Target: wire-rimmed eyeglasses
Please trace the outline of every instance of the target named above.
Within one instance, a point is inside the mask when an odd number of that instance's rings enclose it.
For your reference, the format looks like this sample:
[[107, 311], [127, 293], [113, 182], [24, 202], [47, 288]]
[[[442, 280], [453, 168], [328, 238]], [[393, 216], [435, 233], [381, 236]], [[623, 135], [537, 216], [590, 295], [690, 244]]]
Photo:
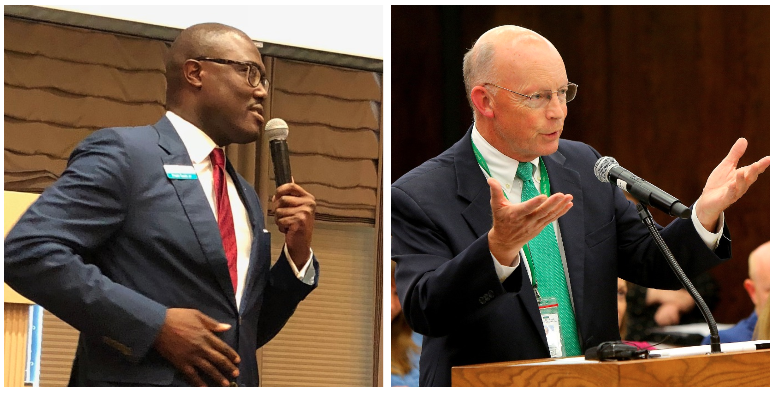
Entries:
[[219, 58], [202, 57], [198, 57], [193, 60], [202, 61], [208, 61], [223, 64], [234, 64], [248, 67], [247, 78], [248, 83], [253, 87], [258, 87], [260, 83], [266, 91], [269, 86], [269, 81], [260, 71], [259, 65], [253, 62], [245, 62]]
[[567, 85], [560, 87], [557, 91], [545, 90], [535, 92], [529, 95], [522, 94], [495, 84], [486, 82], [482, 85], [490, 85], [499, 88], [526, 98], [526, 105], [530, 108], [535, 109], [544, 108], [551, 100], [553, 94], [557, 94], [559, 101], [564, 104], [572, 101], [576, 96], [578, 85], [574, 83], [568, 83]]

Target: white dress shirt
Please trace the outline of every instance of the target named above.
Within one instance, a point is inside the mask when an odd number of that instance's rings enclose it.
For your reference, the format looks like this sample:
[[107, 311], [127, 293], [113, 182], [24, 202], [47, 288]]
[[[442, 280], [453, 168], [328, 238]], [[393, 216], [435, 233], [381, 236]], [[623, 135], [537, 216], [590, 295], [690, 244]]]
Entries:
[[[474, 125], [472, 132], [472, 140], [487, 164], [491, 175], [500, 183], [509, 201], [513, 203], [521, 202], [523, 181], [516, 175], [519, 162], [503, 154], [484, 139]], [[691, 219], [697, 232], [706, 245], [712, 250], [716, 249], [721, 238], [724, 224], [724, 212], [719, 216], [717, 233], [712, 233], [705, 229], [700, 222], [693, 205]], [[522, 249], [509, 267], [502, 265], [493, 257], [497, 275], [502, 282], [508, 278], [519, 265], [520, 260], [526, 258]], [[557, 221], [552, 222], [564, 267], [566, 266], [566, 257]], [[540, 185], [539, 157], [531, 161], [533, 165], [533, 180], [535, 185]], [[488, 178], [487, 172], [481, 167], [484, 176]], [[532, 273], [527, 269], [529, 281]]]
[[[165, 114], [172, 124], [183, 142], [192, 162], [193, 167], [202, 186], [216, 221], [218, 216], [215, 201], [215, 196], [213, 176], [213, 168], [209, 155], [217, 146], [209, 136], [195, 126], [174, 113], [169, 111]], [[227, 174], [226, 178], [228, 194], [233, 217], [237, 248], [237, 285], [235, 294], [238, 311], [240, 306], [250, 260], [251, 246], [254, 239], [247, 212], [237, 191], [233, 179]], [[294, 272], [298, 278], [307, 284], [312, 284], [314, 277], [305, 277], [312, 260], [312, 250], [308, 260], [302, 269], [298, 271], [284, 244], [283, 251]]]

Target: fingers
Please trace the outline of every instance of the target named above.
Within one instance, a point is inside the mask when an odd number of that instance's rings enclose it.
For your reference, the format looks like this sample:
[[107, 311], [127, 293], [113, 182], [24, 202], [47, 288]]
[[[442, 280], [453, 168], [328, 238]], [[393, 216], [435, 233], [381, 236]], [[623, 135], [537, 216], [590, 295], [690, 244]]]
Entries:
[[206, 383], [201, 379], [196, 369], [191, 365], [187, 365], [180, 370], [184, 375], [189, 384], [195, 387], [207, 387]]
[[293, 207], [308, 205], [315, 204], [314, 199], [307, 196], [300, 196], [285, 195], [278, 197], [276, 200], [276, 208]]
[[489, 177], [487, 180], [490, 190], [491, 200], [491, 207], [493, 211], [497, 210], [499, 208], [509, 204], [508, 200], [505, 196], [500, 184], [495, 178]]
[[736, 198], [740, 198], [748, 189], [769, 166], [771, 157], [767, 156], [748, 166], [736, 170], [735, 175], [735, 183], [729, 185], [728, 190], [734, 194]]
[[195, 363], [196, 368], [209, 376], [216, 382], [222, 386], [229, 386], [229, 381], [208, 359], [202, 358]]
[[733, 168], [737, 167], [738, 162], [745, 152], [748, 145], [747, 139], [743, 138], [739, 138], [734, 144], [728, 154], [723, 161], [728, 161], [733, 167]]
[[232, 327], [229, 324], [221, 323], [201, 312], [195, 311], [198, 316], [197, 316], [206, 328], [211, 331], [218, 332], [223, 332], [227, 331]]
[[[216, 349], [218, 355], [223, 355], [229, 358], [229, 360], [234, 360], [234, 363], [239, 363], [240, 359], [238, 354], [231, 347], [214, 335], [210, 335], [205, 338], [215, 350]], [[223, 332], [228, 331], [231, 327], [231, 325], [219, 322], [201, 312], [197, 311], [199, 313], [199, 317], [205, 327], [209, 330], [215, 332]], [[231, 367], [234, 368], [234, 364], [229, 363]]]
[[534, 213], [537, 217], [545, 226], [555, 221], [569, 211], [574, 204], [570, 201], [574, 198], [571, 195], [567, 194], [556, 193], [544, 202]]
[[494, 227], [498, 239], [511, 238], [510, 234], [523, 241], [533, 238], [546, 226], [568, 212], [573, 205], [572, 200], [574, 196], [557, 193], [549, 198], [540, 195], [522, 203], [508, 205], [493, 213]]
[[213, 350], [212, 350], [209, 358], [223, 367], [222, 370], [226, 370], [229, 369], [231, 373], [237, 372], [236, 364], [240, 363], [240, 358], [237, 352], [219, 338], [213, 335], [207, 338]]
[[[229, 345], [213, 334], [210, 334], [203, 337], [209, 346], [204, 346], [201, 350], [201, 356], [193, 361], [194, 366], [200, 371], [208, 375], [216, 382], [224, 386], [229, 386], [229, 381], [224, 374], [234, 377], [239, 376], [239, 371], [236, 365], [240, 360], [239, 355]], [[228, 330], [231, 326], [227, 324], [220, 323], [204, 314], [200, 313], [200, 318], [206, 328], [215, 332], [220, 332], [224, 327]]]
[[746, 172], [746, 179], [750, 184], [754, 182], [760, 174], [764, 172], [769, 166], [770, 162], [770, 158], [771, 157], [767, 156], [748, 166], [743, 168]]
[[276, 192], [273, 198], [275, 200], [281, 197], [286, 195], [300, 197], [304, 196], [308, 196], [312, 197], [313, 196], [303, 188], [297, 184], [293, 183], [288, 183], [282, 185], [276, 189]]
[[282, 185], [276, 190], [276, 194], [273, 199], [275, 222], [280, 232], [286, 234], [291, 230], [292, 233], [306, 227], [312, 228], [312, 223], [315, 217], [315, 212], [316, 206], [315, 197], [306, 191], [299, 185], [291, 183]]

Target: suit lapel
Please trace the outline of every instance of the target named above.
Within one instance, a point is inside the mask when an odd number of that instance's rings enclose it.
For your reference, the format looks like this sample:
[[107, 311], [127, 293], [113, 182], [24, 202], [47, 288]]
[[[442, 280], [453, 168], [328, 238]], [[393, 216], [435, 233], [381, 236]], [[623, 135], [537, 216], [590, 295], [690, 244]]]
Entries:
[[562, 241], [573, 303], [579, 327], [579, 315], [583, 311], [584, 289], [585, 246], [584, 241], [584, 196], [581, 186], [581, 179], [578, 172], [566, 166], [565, 157], [559, 150], [550, 155], [543, 157], [550, 182], [551, 193], [560, 192], [573, 195], [573, 206], [568, 212], [558, 219], [558, 223]]
[[[458, 195], [471, 202], [462, 214], [477, 238], [489, 231], [492, 226], [492, 213], [490, 203], [490, 191], [485, 178], [476, 160], [471, 144], [471, 137], [472, 129], [471, 126], [465, 137], [454, 146], [455, 169], [458, 185]], [[518, 295], [523, 303], [527, 307], [529, 315], [538, 333], [544, 336], [544, 331], [537, 303], [527, 274], [523, 274], [522, 288]], [[526, 266], [525, 261], [521, 260], [521, 265]]]
[[[200, 182], [196, 180], [180, 180], [168, 179], [175, 190], [179, 200], [187, 216], [205, 257], [223, 291], [236, 311], [235, 294], [232, 285], [225, 253], [221, 241], [219, 228], [203, 190]], [[159, 132], [159, 146], [169, 154], [162, 158], [163, 165], [179, 165], [192, 166], [192, 161], [184, 145], [174, 128], [167, 118], [163, 117], [154, 127]]]
[[462, 215], [474, 233], [475, 237], [479, 237], [489, 231], [492, 226], [492, 214], [490, 206], [490, 193], [486, 180], [477, 163], [471, 144], [471, 138], [472, 128], [470, 127], [464, 138], [454, 145], [454, 162], [457, 181], [457, 194], [471, 203], [462, 211]]

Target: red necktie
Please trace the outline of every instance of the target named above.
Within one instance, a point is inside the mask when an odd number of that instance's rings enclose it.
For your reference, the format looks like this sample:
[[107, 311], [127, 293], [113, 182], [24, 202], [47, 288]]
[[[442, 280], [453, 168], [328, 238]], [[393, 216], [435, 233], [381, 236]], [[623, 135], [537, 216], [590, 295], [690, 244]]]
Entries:
[[227, 259], [230, 276], [234, 291], [236, 292], [237, 282], [237, 251], [233, 217], [227, 189], [224, 152], [220, 148], [216, 148], [210, 153], [210, 158], [213, 169], [214, 191], [215, 191], [218, 223], [223, 245]]

